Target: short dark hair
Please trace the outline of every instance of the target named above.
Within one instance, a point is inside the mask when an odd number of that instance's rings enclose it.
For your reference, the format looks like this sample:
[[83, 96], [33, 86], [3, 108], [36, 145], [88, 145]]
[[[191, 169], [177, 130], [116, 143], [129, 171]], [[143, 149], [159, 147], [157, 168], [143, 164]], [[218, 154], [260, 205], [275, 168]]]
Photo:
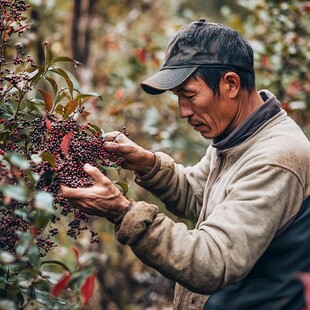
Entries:
[[255, 75], [254, 71], [250, 72], [248, 71], [244, 71], [234, 68], [212, 68], [200, 67], [194, 72], [193, 76], [200, 76], [211, 90], [215, 96], [219, 94], [219, 87], [221, 78], [228, 72], [235, 72], [240, 78], [241, 88], [251, 91], [255, 89]]
[[[219, 86], [221, 78], [225, 75], [225, 73], [233, 71], [240, 77], [241, 84], [241, 88], [251, 91], [255, 88], [255, 74], [254, 69], [245, 69], [248, 68], [253, 68], [254, 64], [254, 55], [253, 50], [248, 42], [235, 30], [226, 26], [219, 24], [214, 24], [214, 27], [211, 23], [208, 28], [198, 28], [195, 36], [205, 44], [205, 48], [210, 50], [216, 46], [216, 52], [217, 50], [219, 60], [225, 61], [233, 65], [221, 68], [215, 67], [200, 67], [195, 71], [194, 75], [200, 75], [206, 83], [212, 90], [215, 95], [219, 93]], [[240, 66], [232, 66], [236, 63], [242, 63], [242, 68]]]

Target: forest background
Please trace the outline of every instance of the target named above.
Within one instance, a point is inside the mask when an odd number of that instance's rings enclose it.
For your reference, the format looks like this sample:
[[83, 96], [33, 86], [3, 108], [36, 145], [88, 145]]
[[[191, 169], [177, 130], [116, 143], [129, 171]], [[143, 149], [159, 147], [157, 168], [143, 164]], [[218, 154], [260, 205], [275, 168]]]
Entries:
[[[75, 74], [74, 83], [84, 93], [95, 92], [101, 95], [91, 97], [86, 103], [82, 121], [94, 123], [106, 132], [127, 129], [130, 138], [147, 149], [165, 151], [181, 163], [188, 165], [193, 164], [203, 156], [209, 142], [192, 132], [187, 123], [179, 118], [177, 102], [169, 93], [158, 96], [146, 95], [139, 87], [140, 82], [157, 71], [163, 59], [165, 47], [172, 34], [185, 23], [202, 18], [211, 21], [224, 23], [239, 31], [251, 44], [255, 52], [255, 64], [258, 89], [266, 88], [274, 93], [291, 116], [297, 121], [308, 137], [310, 133], [310, 77], [309, 73], [310, 61], [310, 1], [234, 0], [190, 0], [155, 0], [73, 0], [69, 1], [55, 0], [29, 0], [30, 8], [28, 12], [30, 27], [14, 44], [32, 56], [39, 65], [45, 62], [43, 43], [47, 41], [54, 55], [66, 55], [82, 64], [76, 67], [71, 63], [65, 66]], [[91, 244], [82, 232], [77, 240], [71, 240], [62, 229], [55, 238], [58, 246], [49, 252], [46, 259], [60, 261], [67, 266], [73, 266], [77, 256], [72, 245], [82, 257], [84, 253], [93, 253], [101, 259], [96, 262], [96, 288], [89, 307], [96, 309], [171, 309], [174, 283], [145, 266], [134, 257], [129, 248], [119, 245], [115, 239], [113, 225], [104, 219], [92, 218], [90, 224], [99, 234], [100, 243]], [[166, 212], [160, 202], [135, 184], [133, 174], [123, 170], [117, 177], [112, 169], [108, 174], [112, 179], [118, 177], [129, 186], [128, 196], [136, 200], [145, 200], [159, 205]], [[27, 303], [27, 309], [41, 309], [38, 300]], [[62, 297], [73, 302], [75, 297], [70, 295]]]

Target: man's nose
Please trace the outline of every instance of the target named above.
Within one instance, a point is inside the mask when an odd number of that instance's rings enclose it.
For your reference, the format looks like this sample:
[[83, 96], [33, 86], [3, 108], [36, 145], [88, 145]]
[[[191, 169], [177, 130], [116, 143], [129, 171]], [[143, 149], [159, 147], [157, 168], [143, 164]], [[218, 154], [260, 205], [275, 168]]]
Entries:
[[184, 100], [180, 99], [179, 102], [179, 114], [181, 118], [187, 118], [193, 115], [194, 113], [189, 103]]

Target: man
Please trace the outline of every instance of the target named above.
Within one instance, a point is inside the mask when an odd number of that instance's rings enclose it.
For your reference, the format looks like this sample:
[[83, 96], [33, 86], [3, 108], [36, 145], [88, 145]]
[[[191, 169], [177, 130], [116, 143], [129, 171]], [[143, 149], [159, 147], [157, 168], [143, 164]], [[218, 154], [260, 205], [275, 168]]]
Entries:
[[174, 309], [248, 309], [302, 309], [305, 305], [302, 285], [298, 278], [299, 272], [310, 272], [310, 227], [310, 210], [307, 198], [310, 193], [310, 149], [309, 142], [300, 129], [287, 115], [273, 95], [266, 90], [256, 92], [253, 64], [253, 51], [247, 42], [234, 30], [219, 24], [207, 23], [203, 19], [183, 26], [169, 41], [164, 62], [159, 72], [142, 83], [142, 89], [151, 94], [159, 94], [170, 89], [178, 98], [181, 118], [188, 118], [188, 123], [204, 137], [213, 141], [202, 160], [193, 167], [184, 167], [164, 153], [147, 151], [123, 136], [115, 140], [117, 133], [111, 133], [105, 149], [124, 157], [123, 167], [135, 171], [136, 182], [160, 198], [172, 213], [196, 222], [196, 228], [190, 231], [183, 223], [176, 223], [158, 211], [158, 207], [142, 201], [129, 202], [98, 169], [85, 164], [85, 170], [95, 181], [95, 186], [87, 189], [62, 187], [63, 194], [77, 207], [88, 213], [105, 217], [115, 222], [116, 237], [121, 243], [129, 245], [140, 260], [176, 282]]

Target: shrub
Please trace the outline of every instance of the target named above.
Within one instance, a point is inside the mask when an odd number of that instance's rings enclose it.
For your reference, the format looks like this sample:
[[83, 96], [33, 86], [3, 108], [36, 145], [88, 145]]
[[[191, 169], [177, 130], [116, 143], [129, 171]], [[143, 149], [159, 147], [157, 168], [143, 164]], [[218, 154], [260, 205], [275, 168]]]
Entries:
[[[59, 185], [63, 183], [73, 187], [87, 187], [93, 184], [83, 170], [83, 164], [89, 163], [105, 172], [106, 167], [119, 168], [119, 160], [112, 162], [103, 148], [104, 139], [102, 130], [92, 123], [80, 124], [79, 119], [87, 114], [83, 107], [89, 98], [100, 97], [97, 93], [80, 93], [75, 77], [65, 67], [66, 62], [78, 67], [79, 63], [68, 57], [54, 56], [48, 42], [43, 43], [45, 65], [36, 64], [30, 55], [25, 56], [25, 48], [15, 40], [16, 35], [21, 36], [28, 27], [24, 14], [30, 6], [24, 0], [0, 0], [0, 127], [0, 265], [0, 308], [23, 308], [33, 300], [46, 306], [50, 309], [73, 309], [88, 302], [94, 290], [95, 276], [93, 265], [94, 257], [90, 254], [81, 262], [77, 248], [73, 249], [77, 263], [73, 268], [69, 268], [60, 261], [41, 260], [49, 250], [57, 245], [52, 238], [59, 232], [56, 223], [66, 217], [70, 216], [66, 229], [69, 236], [76, 239], [82, 230], [89, 230], [90, 242], [98, 242], [97, 233], [91, 230], [88, 224], [88, 216], [82, 212], [72, 208], [66, 199], [61, 197]], [[72, 295], [67, 288], [79, 290], [81, 298], [73, 302]], [[52, 265], [58, 265], [58, 272], [50, 272], [46, 267]], [[61, 293], [69, 298], [63, 299], [59, 297]], [[58, 87], [62, 82], [65, 87]]]

